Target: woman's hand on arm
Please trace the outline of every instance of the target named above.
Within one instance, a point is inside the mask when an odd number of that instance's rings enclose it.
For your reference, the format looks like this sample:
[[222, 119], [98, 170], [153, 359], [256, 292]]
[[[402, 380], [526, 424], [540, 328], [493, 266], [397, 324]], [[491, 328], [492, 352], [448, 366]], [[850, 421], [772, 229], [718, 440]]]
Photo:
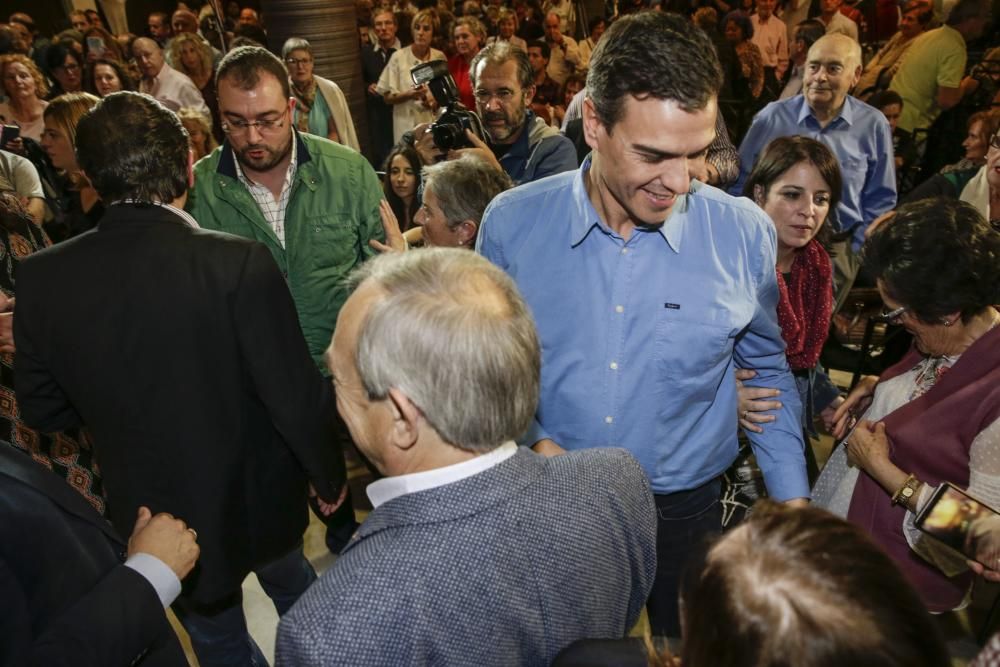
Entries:
[[764, 429], [759, 425], [775, 421], [776, 416], [772, 414], [762, 414], [767, 411], [780, 409], [782, 405], [780, 401], [775, 400], [781, 393], [778, 389], [747, 386], [743, 384], [756, 376], [756, 372], [750, 369], [736, 369], [735, 378], [738, 395], [738, 418], [740, 426], [749, 431], [756, 433], [762, 433]]

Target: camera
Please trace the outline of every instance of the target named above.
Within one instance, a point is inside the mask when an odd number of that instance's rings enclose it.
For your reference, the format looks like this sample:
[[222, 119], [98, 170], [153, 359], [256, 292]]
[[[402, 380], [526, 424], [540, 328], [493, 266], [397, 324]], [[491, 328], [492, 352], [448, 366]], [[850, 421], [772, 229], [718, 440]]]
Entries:
[[434, 123], [430, 127], [435, 145], [443, 151], [473, 146], [465, 135], [466, 128], [488, 144], [489, 140], [478, 115], [473, 111], [466, 108], [459, 100], [458, 89], [445, 61], [435, 60], [415, 66], [411, 70], [411, 77], [415, 85], [427, 85], [437, 103], [443, 110]]

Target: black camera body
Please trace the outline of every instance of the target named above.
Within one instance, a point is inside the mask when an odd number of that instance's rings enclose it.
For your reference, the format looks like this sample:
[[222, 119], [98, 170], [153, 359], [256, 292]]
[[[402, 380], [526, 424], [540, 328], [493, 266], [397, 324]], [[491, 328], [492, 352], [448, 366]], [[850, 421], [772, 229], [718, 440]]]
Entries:
[[462, 148], [473, 147], [465, 134], [465, 130], [469, 130], [485, 142], [489, 144], [489, 138], [477, 113], [468, 109], [460, 102], [457, 86], [449, 70], [445, 61], [436, 60], [418, 65], [411, 69], [411, 77], [415, 85], [427, 85], [437, 103], [443, 110], [430, 128], [436, 146], [443, 151]]

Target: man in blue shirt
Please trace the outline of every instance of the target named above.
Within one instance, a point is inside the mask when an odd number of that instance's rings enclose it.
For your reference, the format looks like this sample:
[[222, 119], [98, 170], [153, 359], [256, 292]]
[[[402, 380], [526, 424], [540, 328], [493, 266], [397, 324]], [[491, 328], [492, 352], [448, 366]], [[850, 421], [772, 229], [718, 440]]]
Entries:
[[844, 297], [858, 269], [851, 250], [859, 249], [864, 240], [865, 229], [873, 220], [894, 207], [897, 199], [892, 134], [887, 120], [878, 110], [848, 95], [848, 91], [856, 84], [862, 71], [860, 46], [854, 39], [833, 32], [817, 40], [809, 50], [805, 67], [803, 94], [769, 104], [758, 113], [740, 147], [741, 174], [730, 191], [733, 195], [742, 195], [743, 185], [757, 158], [770, 141], [778, 137], [798, 135], [807, 136], [826, 144], [838, 158], [843, 176], [842, 195], [835, 216], [830, 216], [828, 222], [834, 232], [843, 232], [851, 242], [839, 244], [834, 259], [838, 294]]
[[776, 239], [772, 223], [755, 205], [690, 179], [689, 171], [698, 172], [714, 138], [721, 70], [708, 37], [678, 16], [644, 12], [615, 22], [593, 53], [583, 111], [584, 135], [593, 152], [580, 169], [504, 192], [487, 208], [479, 238], [479, 251], [513, 277], [532, 310], [543, 345], [542, 389], [536, 418], [524, 441], [543, 453], [612, 445], [627, 448], [640, 461], [651, 482], [659, 514], [657, 578], [648, 604], [653, 634], [679, 636], [676, 583], [692, 549], [708, 534], [720, 530], [719, 477], [737, 456], [737, 396], [733, 374], [736, 366], [756, 369], [760, 385], [781, 390], [783, 405], [764, 434], [749, 434], [771, 496], [781, 501], [809, 497], [799, 419], [799, 400], [786, 361], [775, 310], [778, 297], [775, 269]]

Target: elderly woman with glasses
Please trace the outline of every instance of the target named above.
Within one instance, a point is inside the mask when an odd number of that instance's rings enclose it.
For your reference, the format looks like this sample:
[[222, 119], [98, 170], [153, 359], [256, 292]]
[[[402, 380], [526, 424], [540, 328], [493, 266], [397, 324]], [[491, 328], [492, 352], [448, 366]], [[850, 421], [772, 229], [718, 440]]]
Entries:
[[963, 605], [972, 579], [964, 558], [915, 529], [914, 517], [926, 505], [935, 487], [945, 481], [965, 489], [988, 505], [1000, 508], [1000, 314], [993, 305], [1000, 302], [1000, 233], [970, 204], [938, 197], [905, 205], [870, 236], [862, 251], [863, 265], [876, 282], [886, 308], [882, 319], [900, 324], [914, 336], [912, 351], [879, 377], [864, 377], [834, 414], [834, 435], [845, 443], [834, 451], [814, 490], [814, 502], [862, 526], [892, 557], [922, 597], [929, 611], [943, 612]]
[[293, 123], [299, 131], [318, 135], [360, 151], [360, 147], [346, 98], [337, 83], [314, 74], [314, 57], [311, 45], [307, 40], [292, 37], [283, 44], [282, 57], [288, 70], [292, 93], [296, 99], [296, 105], [293, 111]]

